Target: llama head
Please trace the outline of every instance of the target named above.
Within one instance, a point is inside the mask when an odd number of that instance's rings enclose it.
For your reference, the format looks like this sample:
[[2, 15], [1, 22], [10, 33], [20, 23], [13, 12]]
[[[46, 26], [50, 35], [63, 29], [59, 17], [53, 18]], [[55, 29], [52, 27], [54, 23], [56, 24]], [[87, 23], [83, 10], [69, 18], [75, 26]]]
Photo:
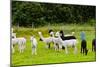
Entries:
[[50, 36], [53, 37], [54, 36], [54, 32], [50, 32]]
[[52, 28], [51, 30], [50, 28], [49, 33], [53, 32]]
[[59, 32], [61, 36], [64, 36], [64, 34], [63, 30], [59, 30], [61, 31]]
[[64, 34], [63, 30], [60, 30], [60, 33], [63, 34]]
[[39, 41], [43, 41], [40, 37]]
[[41, 34], [41, 32], [38, 32], [38, 34]]
[[56, 32], [55, 36], [57, 37], [60, 36], [59, 32]]

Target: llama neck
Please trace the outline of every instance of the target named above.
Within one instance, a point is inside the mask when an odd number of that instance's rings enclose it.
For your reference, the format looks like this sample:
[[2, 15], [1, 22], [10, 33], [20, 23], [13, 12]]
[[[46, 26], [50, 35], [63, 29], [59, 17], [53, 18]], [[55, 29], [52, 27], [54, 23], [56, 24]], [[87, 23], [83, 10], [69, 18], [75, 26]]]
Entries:
[[64, 37], [64, 33], [61, 33], [61, 36]]
[[63, 42], [62, 38], [59, 36], [58, 37], [61, 43], [62, 42]]
[[52, 34], [52, 37], [54, 37], [54, 34]]
[[13, 37], [16, 38], [16, 36]]
[[41, 39], [44, 41], [44, 36], [43, 38], [42, 34], [39, 34]]

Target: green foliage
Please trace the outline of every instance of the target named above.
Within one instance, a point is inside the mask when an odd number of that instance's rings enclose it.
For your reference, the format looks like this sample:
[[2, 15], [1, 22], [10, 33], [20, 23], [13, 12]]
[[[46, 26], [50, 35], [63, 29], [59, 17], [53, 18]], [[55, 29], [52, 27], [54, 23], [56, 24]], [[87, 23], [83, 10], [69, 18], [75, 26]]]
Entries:
[[96, 24], [96, 20], [95, 19], [91, 19], [89, 21], [88, 19], [88, 23], [91, 25], [94, 25], [95, 26]]
[[[83, 23], [87, 23], [88, 20], [95, 19], [95, 13], [96, 7], [94, 6], [77, 5], [73, 5], [59, 4], [43, 3], [34, 2], [30, 2], [16, 1], [12, 1], [12, 23], [13, 25], [17, 25], [27, 27], [32, 26], [32, 22], [34, 27], [48, 25], [48, 24], [52, 24], [63, 23], [63, 24], [68, 23], [76, 23], [78, 24]], [[88, 22], [88, 23], [92, 24], [89, 22]], [[93, 20], [92, 22], [94, 23]]]

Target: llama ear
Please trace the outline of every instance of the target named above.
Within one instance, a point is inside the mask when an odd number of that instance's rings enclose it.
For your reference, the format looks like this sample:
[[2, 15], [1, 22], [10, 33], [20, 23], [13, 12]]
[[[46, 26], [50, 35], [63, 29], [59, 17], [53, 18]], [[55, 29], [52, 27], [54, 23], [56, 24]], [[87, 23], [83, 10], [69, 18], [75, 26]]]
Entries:
[[43, 41], [40, 37], [39, 41]]

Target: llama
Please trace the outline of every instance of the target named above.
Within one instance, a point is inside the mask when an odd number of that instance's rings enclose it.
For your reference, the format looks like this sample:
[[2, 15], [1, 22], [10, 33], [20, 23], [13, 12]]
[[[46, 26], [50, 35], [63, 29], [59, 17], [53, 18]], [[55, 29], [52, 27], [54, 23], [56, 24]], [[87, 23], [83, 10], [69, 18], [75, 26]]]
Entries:
[[52, 41], [53, 43], [52, 37], [45, 38], [43, 37], [41, 32], [38, 32], [39, 35], [41, 40], [45, 43], [46, 43], [46, 48], [47, 48], [51, 47], [49, 46]]
[[19, 47], [20, 53], [23, 53], [24, 49], [26, 48], [26, 44], [25, 46], [26, 42], [26, 38], [22, 37], [18, 38], [17, 37]]
[[54, 45], [55, 51], [59, 49], [60, 47], [61, 49], [61, 44], [60, 46], [61, 42], [60, 43], [59, 38], [55, 37], [54, 36], [54, 32], [50, 32], [50, 34], [52, 37], [52, 38]]
[[[56, 33], [56, 35], [57, 37], [60, 32], [60, 35], [63, 41], [64, 40], [76, 39], [75, 35], [74, 37], [75, 32], [71, 32], [73, 33], [71, 34], [64, 35], [64, 34], [63, 30], [59, 30], [61, 31], [58, 33]], [[65, 49], [64, 45], [63, 47], [62, 45], [62, 49]]]
[[16, 33], [13, 33], [13, 27], [11, 31], [12, 37], [12, 38], [16, 38]]
[[74, 48], [74, 52], [76, 55], [77, 49], [77, 45], [76, 47], [77, 41], [76, 39], [63, 40], [62, 39], [59, 32], [57, 32], [56, 35], [58, 35], [59, 41], [61, 42], [60, 46], [61, 45], [65, 47], [65, 53], [68, 54], [68, 49], [67, 51], [68, 46], [72, 46]]
[[[50, 37], [54, 37], [51, 35], [54, 34], [53, 30], [51, 28], [48, 32], [50, 35]], [[50, 45], [49, 43], [49, 47], [50, 49]]]
[[16, 33], [12, 33], [12, 44], [11, 45], [13, 54], [15, 51], [14, 47], [16, 43], [17, 45]]
[[86, 40], [82, 40], [81, 45], [81, 53], [82, 53], [86, 55], [87, 55], [88, 51], [87, 48], [87, 44]]
[[86, 36], [84, 31], [83, 30], [80, 34], [81, 42], [81, 53], [87, 55], [88, 51], [87, 46]]
[[26, 38], [22, 37], [18, 38], [12, 38], [12, 48], [14, 52], [14, 45], [17, 44], [18, 44], [20, 53], [22, 53], [24, 50], [26, 46], [25, 47], [26, 42]]
[[17, 40], [14, 38], [12, 38], [12, 44], [11, 45], [13, 54], [15, 51], [14, 47], [15, 45], [16, 43], [17, 45]]
[[26, 46], [25, 47], [26, 42], [26, 38], [22, 37], [18, 38], [16, 38], [16, 33], [13, 33], [13, 27], [12, 30], [12, 43], [11, 48], [12, 46], [12, 52], [14, 53], [15, 52], [14, 48], [15, 44], [18, 44], [20, 53], [22, 53], [24, 50]]
[[33, 36], [30, 37], [30, 38], [32, 49], [32, 56], [33, 54], [37, 55], [37, 48], [36, 50], [37, 46], [37, 43], [38, 45], [36, 38]]

